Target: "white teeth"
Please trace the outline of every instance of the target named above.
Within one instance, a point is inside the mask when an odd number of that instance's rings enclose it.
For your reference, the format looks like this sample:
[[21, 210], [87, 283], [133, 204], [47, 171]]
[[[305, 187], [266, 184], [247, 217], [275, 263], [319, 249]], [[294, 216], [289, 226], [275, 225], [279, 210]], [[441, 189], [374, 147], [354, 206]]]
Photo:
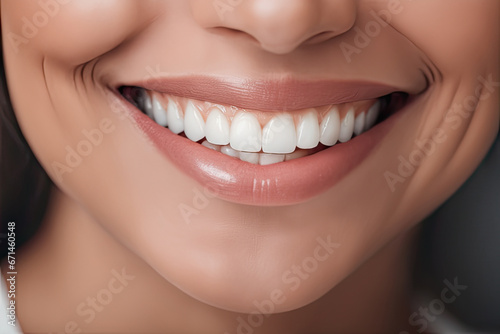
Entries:
[[143, 91], [141, 99], [141, 102], [145, 112], [151, 119], [154, 119], [153, 106], [152, 100], [148, 94], [144, 91]]
[[307, 156], [308, 152], [305, 150], [297, 150], [290, 154], [285, 155], [281, 154], [255, 153], [247, 152], [240, 152], [231, 148], [229, 145], [223, 146], [216, 145], [212, 144], [205, 140], [200, 144], [212, 150], [213, 150], [234, 158], [253, 164], [258, 165], [269, 165], [292, 160]]
[[297, 147], [304, 149], [311, 149], [317, 147], [319, 143], [320, 136], [317, 113], [314, 109], [302, 117], [297, 127]]
[[205, 141], [202, 142], [202, 145], [210, 149], [220, 152], [221, 148], [219, 145], [215, 145], [205, 140]]
[[231, 157], [238, 158], [240, 157], [240, 153], [242, 152], [237, 152], [239, 151], [233, 149], [229, 146], [224, 146], [222, 147], [221, 148], [221, 153], [222, 153]]
[[153, 117], [156, 123], [165, 128], [168, 124], [167, 116], [167, 112], [163, 107], [162, 105], [155, 96], [153, 96], [152, 101], [152, 111]]
[[170, 99], [168, 100], [167, 113], [167, 117], [169, 128], [173, 133], [178, 134], [182, 133], [184, 130], [184, 120], [182, 114], [182, 112], [178, 105]]
[[357, 137], [358, 136], [364, 132], [366, 115], [364, 111], [363, 113], [362, 113], [356, 117], [354, 125], [354, 133]]
[[259, 164], [259, 153], [241, 152], [239, 158], [240, 160], [254, 164]]
[[207, 118], [205, 129], [206, 134], [206, 138], [210, 143], [218, 145], [228, 145], [230, 142], [230, 126], [228, 121], [226, 117], [217, 107], [213, 107], [210, 111]]
[[342, 143], [349, 141], [352, 137], [354, 129], [354, 124], [355, 120], [354, 115], [354, 110], [350, 109], [341, 124], [340, 130], [339, 141]]
[[267, 153], [277, 153], [282, 154], [291, 153], [295, 150], [297, 141], [294, 121], [292, 116], [288, 114], [281, 114], [271, 119], [266, 125], [263, 130], [262, 137], [262, 150]]
[[186, 136], [191, 140], [195, 142], [199, 141], [205, 137], [205, 122], [200, 112], [193, 103], [192, 101], [189, 101], [186, 108], [185, 112], [184, 127], [185, 127], [184, 131]]
[[256, 117], [250, 113], [246, 112], [239, 112], [233, 120], [230, 131], [230, 144], [233, 149], [246, 152], [257, 152], [261, 151], [262, 143], [262, 128]]
[[[316, 148], [320, 143], [326, 146], [332, 146], [339, 142], [344, 143], [350, 140], [354, 135], [358, 136], [373, 127], [377, 123], [382, 105], [381, 101], [376, 101], [368, 111], [360, 113], [356, 118], [354, 107], [350, 109], [341, 121], [338, 107], [333, 106], [323, 118], [321, 124], [318, 124], [318, 111], [314, 109], [307, 110], [296, 116], [290, 113], [282, 113], [275, 116], [262, 129], [259, 121], [254, 114], [241, 110], [237, 112], [232, 121], [228, 119], [223, 106], [212, 105], [208, 111], [191, 100], [187, 100], [186, 108], [184, 112], [178, 103], [167, 97], [168, 104], [166, 110], [156, 96], [143, 92], [136, 101], [137, 106], [158, 124], [169, 129], [176, 134], [185, 133], [186, 137], [195, 142], [205, 139], [202, 144], [205, 147], [252, 164], [268, 165], [305, 157], [311, 153], [310, 149]], [[202, 115], [202, 109], [206, 114], [206, 123]], [[294, 117], [299, 120], [296, 125]]]
[[320, 126], [320, 142], [327, 146], [332, 146], [336, 144], [339, 138], [340, 134], [340, 118], [338, 109], [335, 107], [331, 109], [323, 120]]
[[260, 156], [259, 163], [261, 165], [269, 165], [282, 162], [285, 160], [285, 155], [277, 154], [272, 154], [262, 153], [258, 156]]
[[[231, 148], [229, 145], [216, 148], [213, 148], [211, 144], [205, 141], [203, 145], [210, 145], [209, 148], [220, 151], [221, 153], [231, 157], [236, 158], [241, 160], [252, 164], [269, 165], [285, 161], [285, 155], [279, 154], [258, 153], [244, 152], [240, 152]], [[292, 158], [295, 159], [301, 156], [296, 156]]]
[[366, 131], [373, 127], [378, 119], [381, 107], [381, 102], [377, 101], [369, 110], [366, 117], [365, 127], [365, 131]]

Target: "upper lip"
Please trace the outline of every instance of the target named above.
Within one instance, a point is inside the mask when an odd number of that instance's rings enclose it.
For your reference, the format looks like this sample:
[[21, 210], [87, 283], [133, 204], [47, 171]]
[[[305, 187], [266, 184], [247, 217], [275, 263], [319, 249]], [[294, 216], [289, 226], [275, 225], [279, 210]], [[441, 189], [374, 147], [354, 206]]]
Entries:
[[386, 84], [366, 81], [357, 81], [347, 80], [343, 81], [325, 80], [302, 80], [291, 78], [285, 78], [278, 80], [265, 79], [259, 80], [233, 77], [195, 76], [185, 76], [170, 78], [154, 78], [133, 84], [127, 84], [127, 86], [137, 86], [151, 91], [216, 103], [234, 106], [246, 109], [273, 111], [281, 111], [298, 110], [378, 98], [402, 90]]

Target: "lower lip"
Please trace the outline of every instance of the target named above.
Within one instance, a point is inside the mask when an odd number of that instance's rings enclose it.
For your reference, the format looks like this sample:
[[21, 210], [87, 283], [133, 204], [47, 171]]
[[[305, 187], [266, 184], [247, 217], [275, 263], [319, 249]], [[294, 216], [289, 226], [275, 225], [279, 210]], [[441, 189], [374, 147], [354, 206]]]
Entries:
[[290, 205], [304, 202], [332, 188], [358, 166], [364, 160], [387, 133], [394, 123], [395, 115], [358, 137], [354, 138], [346, 143], [339, 144], [309, 156], [281, 163], [266, 166], [254, 165], [225, 155], [207, 148], [188, 139], [175, 134], [165, 128], [160, 126], [133, 106], [127, 103], [138, 126], [152, 141], [161, 152], [182, 171], [197, 181], [220, 198], [231, 202], [249, 205], [266, 206], [277, 206]]

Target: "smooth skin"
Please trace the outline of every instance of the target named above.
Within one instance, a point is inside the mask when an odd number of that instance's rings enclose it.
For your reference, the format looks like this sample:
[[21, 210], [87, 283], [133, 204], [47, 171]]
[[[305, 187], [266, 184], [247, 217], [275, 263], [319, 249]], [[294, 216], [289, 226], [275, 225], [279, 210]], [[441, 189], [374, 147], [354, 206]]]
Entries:
[[[192, 0], [76, 0], [69, 1], [1, 0], [2, 39], [10, 94], [19, 123], [28, 142], [55, 185], [48, 213], [36, 238], [18, 254], [17, 302], [19, 322], [25, 332], [89, 332], [236, 333], [243, 318], [256, 333], [362, 333], [416, 331], [408, 323], [411, 288], [410, 272], [415, 227], [466, 180], [482, 160], [499, 131], [499, 2], [495, 0], [421, 0], [417, 1], [285, 0], [222, 1]], [[228, 75], [253, 79], [290, 77], [306, 79], [373, 80], [420, 92], [416, 103], [400, 114], [395, 125], [368, 158], [332, 189], [306, 202], [286, 207], [251, 207], [213, 198], [187, 223], [179, 213], [179, 205], [195, 206], [196, 194], [205, 190], [156, 150], [127, 117], [122, 104], [107, 88], [113, 83], [187, 74]], [[88, 131], [97, 129], [104, 133], [101, 141], [64, 173], [54, 167], [55, 162], [64, 163], [70, 147], [76, 150]], [[434, 148], [408, 176], [399, 174], [400, 156], [408, 160], [420, 142], [434, 141]], [[389, 24], [363, 44], [355, 38], [382, 9], [391, 13]], [[272, 315], [249, 317], [264, 301], [272, 300]], [[339, 245], [330, 253], [317, 250], [318, 239]], [[307, 273], [304, 260], [315, 257], [317, 265]], [[44, 9], [40, 3], [50, 3], [54, 6]]]

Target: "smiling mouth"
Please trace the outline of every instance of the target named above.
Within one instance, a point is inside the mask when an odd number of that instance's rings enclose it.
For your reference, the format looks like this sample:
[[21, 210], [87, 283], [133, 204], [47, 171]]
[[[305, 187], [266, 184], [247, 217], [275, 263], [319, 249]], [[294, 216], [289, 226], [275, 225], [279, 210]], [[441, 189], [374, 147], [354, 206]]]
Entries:
[[135, 86], [123, 86], [118, 89], [122, 96], [161, 127], [167, 128], [174, 134], [184, 137], [205, 147], [233, 158], [256, 165], [270, 165], [298, 159], [315, 154], [334, 146], [344, 144], [361, 135], [389, 117], [405, 105], [409, 94], [396, 92], [372, 99], [290, 111], [260, 111], [176, 96], [158, 92]]
[[215, 193], [221, 199], [240, 204], [264, 206], [291, 205], [304, 202], [332, 188], [366, 159], [396, 123], [400, 112], [414, 107], [422, 87], [409, 87], [408, 93], [386, 84], [362, 81], [305, 80], [290, 79], [274, 80], [257, 80], [235, 77], [228, 78], [218, 77], [186, 76], [115, 85], [113, 90], [131, 114], [137, 129], [145, 135], [165, 159], [176, 166], [181, 172]]

